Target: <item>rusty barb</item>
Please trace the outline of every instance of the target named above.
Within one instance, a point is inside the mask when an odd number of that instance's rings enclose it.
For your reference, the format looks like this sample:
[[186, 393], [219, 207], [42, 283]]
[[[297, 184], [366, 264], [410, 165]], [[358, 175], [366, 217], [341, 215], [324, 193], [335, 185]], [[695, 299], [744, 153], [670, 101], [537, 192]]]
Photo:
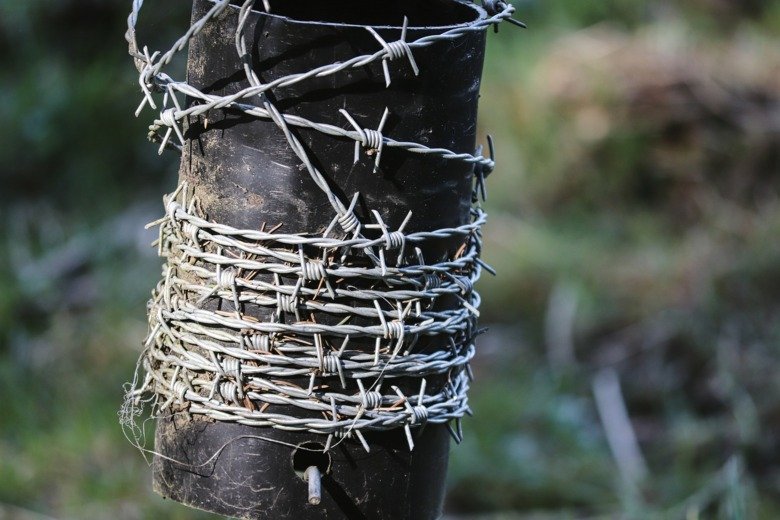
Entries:
[[[482, 226], [487, 218], [478, 200], [486, 198], [485, 179], [495, 166], [493, 140], [488, 137], [489, 157], [483, 157], [481, 145], [474, 154], [395, 140], [382, 132], [392, 109], [386, 107], [376, 129], [365, 128], [344, 109], [340, 111], [349, 127], [281, 113], [265, 94], [273, 89], [362, 67], [370, 63], [381, 62], [386, 86], [390, 86], [393, 61], [405, 61], [415, 74], [419, 72], [413, 51], [506, 22], [525, 27], [513, 18], [514, 6], [499, 0], [482, 0], [488, 18], [409, 41], [405, 17], [398, 41], [387, 41], [370, 27], [365, 27], [379, 43], [375, 52], [262, 83], [245, 58], [246, 89], [224, 97], [208, 94], [163, 72], [165, 68], [209, 22], [230, 6], [230, 0], [219, 0], [165, 52], [152, 51], [137, 44], [135, 28], [143, 0], [133, 0], [126, 36], [138, 72], [141, 97], [138, 114], [148, 107], [158, 112], [149, 129], [149, 139], [160, 143], [160, 149], [182, 149], [187, 121], [214, 109], [229, 109], [274, 122], [334, 210], [333, 220], [324, 233], [287, 234], [272, 230], [238, 229], [207, 219], [186, 183], [164, 198], [166, 215], [150, 225], [160, 228], [156, 245], [166, 264], [149, 305], [149, 332], [134, 381], [129, 386], [121, 414], [127, 435], [140, 448], [142, 429], [137, 424], [144, 404], [151, 404], [153, 418], [173, 410], [249, 425], [326, 434], [325, 451], [351, 437], [369, 450], [363, 431], [402, 429], [411, 450], [415, 446], [411, 430], [431, 423], [446, 424], [457, 442], [462, 438], [460, 419], [471, 412], [467, 403], [471, 361], [475, 352], [479, 295], [473, 288], [485, 265], [480, 259]], [[355, 142], [355, 162], [362, 146], [374, 159], [374, 172], [379, 168], [383, 149], [388, 147], [473, 164], [474, 186], [470, 221], [458, 227], [407, 233], [409, 214], [399, 229], [389, 229], [378, 209], [368, 209], [373, 221], [362, 221], [354, 212], [360, 193], [346, 200], [335, 194], [293, 132], [292, 127], [311, 129]], [[427, 263], [421, 253], [424, 243], [445, 238], [456, 239], [463, 245], [449, 258]], [[239, 57], [248, 57], [244, 29], [255, 0], [246, 0], [240, 8], [235, 44]], [[442, 335], [449, 349], [414, 352], [418, 339]], [[308, 468], [309, 502], [320, 501], [320, 475]], [[420, 380], [415, 395], [406, 395], [399, 385], [382, 384], [400, 377]], [[248, 305], [269, 309], [267, 322], [244, 313]], [[284, 415], [270, 405], [290, 406], [318, 414]], [[317, 323], [314, 318], [319, 311], [340, 317], [337, 323]], [[443, 298], [459, 302], [454, 308], [436, 304]], [[292, 383], [308, 377], [308, 386]], [[363, 230], [373, 230], [375, 238], [366, 237]]]

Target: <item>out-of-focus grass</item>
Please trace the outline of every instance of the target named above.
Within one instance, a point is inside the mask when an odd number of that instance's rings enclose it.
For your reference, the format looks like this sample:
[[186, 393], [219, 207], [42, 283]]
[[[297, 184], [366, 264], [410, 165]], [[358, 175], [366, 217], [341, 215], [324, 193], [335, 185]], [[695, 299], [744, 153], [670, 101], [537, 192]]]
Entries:
[[[451, 511], [545, 511], [565, 518], [582, 516], [772, 518], [778, 516], [778, 446], [773, 432], [780, 402], [775, 374], [778, 362], [780, 265], [778, 189], [780, 185], [780, 61], [776, 5], [700, 2], [718, 10], [708, 13], [692, 3], [655, 5], [609, 2], [597, 7], [552, 2], [542, 19], [563, 24], [542, 34], [503, 35], [491, 41], [482, 106], [483, 131], [497, 135], [499, 166], [491, 180], [490, 216], [484, 254], [501, 275], [481, 282], [485, 313], [491, 321], [513, 324], [484, 340], [502, 347], [483, 352], [471, 398], [478, 417], [465, 423], [467, 442], [453, 453]], [[648, 469], [646, 477], [630, 482], [610, 449], [593, 396], [596, 372], [605, 368], [616, 370], [622, 387], [622, 398]]]
[[[780, 395], [778, 377], [780, 267], [779, 142], [780, 128], [780, 3], [767, 1], [700, 0], [681, 2], [518, 0], [518, 18], [529, 21], [527, 32], [506, 26], [490, 38], [481, 105], [481, 130], [497, 137], [499, 166], [490, 179], [485, 255], [501, 275], [483, 280], [483, 324], [495, 324], [481, 342], [471, 400], [477, 417], [464, 420], [465, 442], [452, 452], [448, 509], [453, 513], [555, 518], [598, 516], [613, 518], [775, 518], [778, 514]], [[130, 377], [145, 329], [144, 302], [160, 270], [141, 225], [157, 215], [159, 196], [173, 184], [171, 158], [159, 160], [144, 139], [143, 123], [132, 119], [137, 87], [122, 46], [126, 1], [32, 0], [0, 3], [0, 119], [0, 218], [0, 503], [51, 515], [79, 518], [195, 518], [197, 513], [153, 496], [144, 460], [123, 438], [116, 417], [124, 381]], [[596, 373], [607, 368], [617, 373], [630, 423], [647, 466], [647, 477], [633, 482], [618, 471], [593, 394]], [[149, 8], [150, 37], [166, 42], [187, 20], [186, 4]]]
[[57, 227], [48, 211], [39, 211], [31, 218], [20, 212], [13, 213], [13, 225], [3, 252], [12, 280], [4, 280], [3, 295], [13, 303], [12, 312], [5, 315], [3, 351], [0, 360], [0, 391], [4, 407], [0, 419], [0, 502], [61, 517], [102, 518], [113, 515], [123, 518], [193, 518], [187, 510], [152, 495], [150, 470], [124, 438], [117, 422], [117, 408], [122, 398], [122, 382], [131, 375], [138, 349], [138, 340], [145, 335], [144, 303], [148, 290], [137, 281], [157, 277], [157, 262], [148, 246], [150, 235], [139, 231], [144, 221], [153, 214], [148, 206], [140, 206], [111, 217], [101, 226], [67, 226], [50, 236]]

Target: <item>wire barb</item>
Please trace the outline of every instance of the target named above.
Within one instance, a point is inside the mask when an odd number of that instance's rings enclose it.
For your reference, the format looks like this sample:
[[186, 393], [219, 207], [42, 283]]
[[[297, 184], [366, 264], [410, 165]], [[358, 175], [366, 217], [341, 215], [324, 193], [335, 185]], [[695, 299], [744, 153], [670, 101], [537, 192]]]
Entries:
[[371, 27], [365, 27], [384, 49], [385, 53], [382, 59], [382, 64], [386, 87], [389, 87], [391, 83], [388, 62], [407, 56], [409, 62], [415, 76], [419, 76], [419, 69], [413, 55], [411, 47], [407, 41], [408, 18], [404, 15], [400, 39], [392, 42], [388, 42], [384, 39]]
[[375, 157], [373, 172], [378, 172], [385, 140], [382, 132], [389, 113], [389, 109], [385, 108], [379, 124], [377, 130], [361, 128], [352, 116], [344, 109], [338, 110], [348, 121], [354, 128], [357, 135], [357, 139], [355, 143], [355, 147], [353, 164], [357, 164], [361, 145], [369, 150]]

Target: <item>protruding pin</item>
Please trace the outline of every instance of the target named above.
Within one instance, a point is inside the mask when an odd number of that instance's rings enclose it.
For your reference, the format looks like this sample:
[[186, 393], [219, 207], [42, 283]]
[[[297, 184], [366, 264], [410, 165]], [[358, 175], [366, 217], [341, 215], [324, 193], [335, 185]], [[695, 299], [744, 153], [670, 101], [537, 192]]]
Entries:
[[321, 501], [321, 474], [319, 468], [316, 466], [309, 466], [304, 473], [304, 479], [308, 484], [308, 502], [312, 505], [319, 505]]

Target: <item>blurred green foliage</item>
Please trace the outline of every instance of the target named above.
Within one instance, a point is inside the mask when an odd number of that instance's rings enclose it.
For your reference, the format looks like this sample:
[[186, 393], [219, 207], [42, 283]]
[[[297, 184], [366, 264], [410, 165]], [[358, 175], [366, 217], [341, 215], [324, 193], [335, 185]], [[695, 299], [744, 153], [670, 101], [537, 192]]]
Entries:
[[[780, 513], [780, 443], [773, 430], [780, 425], [779, 328], [780, 304], [780, 2], [727, 0], [574, 2], [522, 0], [515, 4], [529, 31], [505, 27], [490, 36], [480, 115], [481, 130], [497, 137], [499, 166], [491, 178], [485, 254], [501, 275], [483, 280], [483, 323], [494, 324], [481, 343], [472, 395], [476, 418], [464, 421], [466, 440], [452, 454], [448, 508], [452, 513], [547, 518], [776, 518]], [[151, 494], [149, 469], [123, 438], [116, 417], [124, 381], [130, 377], [145, 329], [144, 303], [160, 268], [141, 225], [157, 215], [159, 197], [174, 184], [175, 157], [159, 158], [145, 138], [144, 122], [131, 116], [140, 96], [122, 36], [129, 2], [114, 0], [0, 0], [0, 274], [0, 517], [28, 511], [78, 518], [193, 518], [193, 512]], [[627, 478], [604, 433], [612, 427], [599, 412], [593, 391], [605, 369], [619, 375], [621, 395], [648, 471], [644, 477]], [[147, 40], [167, 42], [188, 22], [187, 2], [156, 3], [146, 11]]]

